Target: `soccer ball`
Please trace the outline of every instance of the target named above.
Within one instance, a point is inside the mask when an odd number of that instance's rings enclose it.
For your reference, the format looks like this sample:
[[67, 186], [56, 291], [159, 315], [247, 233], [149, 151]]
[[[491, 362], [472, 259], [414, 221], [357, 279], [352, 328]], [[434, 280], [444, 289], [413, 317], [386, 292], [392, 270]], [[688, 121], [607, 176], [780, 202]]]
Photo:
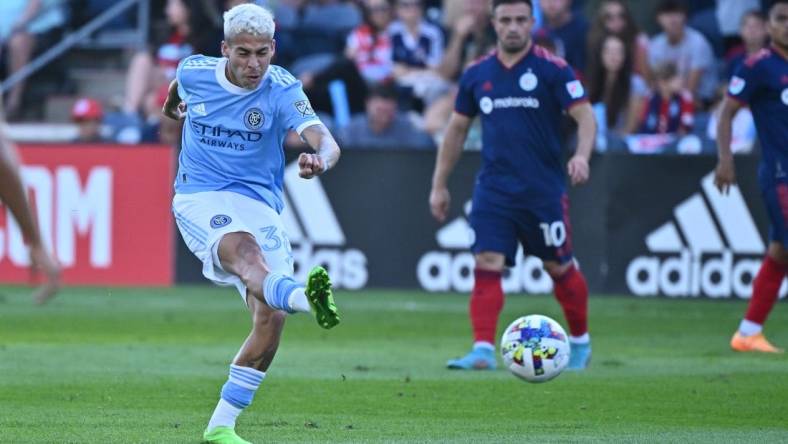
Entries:
[[570, 355], [570, 347], [567, 335], [559, 323], [548, 317], [541, 315], [529, 315], [520, 318], [511, 323], [504, 332], [501, 341], [501, 352], [505, 366], [516, 376], [530, 382], [543, 382], [551, 380], [560, 374], [568, 364]]

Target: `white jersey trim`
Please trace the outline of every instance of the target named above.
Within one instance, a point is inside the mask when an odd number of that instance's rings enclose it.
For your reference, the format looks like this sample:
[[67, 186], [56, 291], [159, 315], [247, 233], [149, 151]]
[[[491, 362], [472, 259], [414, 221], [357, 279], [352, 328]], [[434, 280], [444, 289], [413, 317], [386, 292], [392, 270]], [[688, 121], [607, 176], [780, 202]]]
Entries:
[[301, 135], [302, 132], [307, 128], [313, 125], [322, 124], [322, 122], [318, 119], [314, 119], [303, 123], [296, 128], [296, 130], [297, 134]]
[[225, 70], [228, 60], [222, 57], [216, 65], [215, 72], [215, 76], [218, 83], [221, 87], [232, 94], [241, 95], [247, 95], [259, 90], [268, 76], [270, 69], [266, 71], [256, 89], [252, 90], [242, 88], [230, 82], [225, 73]]

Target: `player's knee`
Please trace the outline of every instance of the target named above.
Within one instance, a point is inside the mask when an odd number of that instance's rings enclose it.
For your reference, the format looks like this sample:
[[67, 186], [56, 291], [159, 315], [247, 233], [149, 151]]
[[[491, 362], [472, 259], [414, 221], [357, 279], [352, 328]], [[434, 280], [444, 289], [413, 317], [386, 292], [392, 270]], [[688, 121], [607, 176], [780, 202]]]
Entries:
[[247, 287], [254, 293], [261, 291], [262, 281], [268, 270], [261, 250], [255, 239], [251, 234], [239, 232], [240, 233], [231, 233], [224, 236], [219, 245], [219, 259], [224, 269], [237, 275]]
[[561, 278], [569, 269], [572, 265], [571, 261], [563, 265], [557, 262], [547, 261], [543, 263], [543, 267], [548, 274], [553, 280]]
[[781, 243], [777, 242], [771, 242], [769, 245], [767, 254], [774, 260], [779, 263], [784, 265], [788, 265], [788, 251]]
[[477, 269], [493, 271], [502, 271], [505, 263], [505, 259], [503, 255], [499, 253], [482, 252], [475, 255], [475, 265]]

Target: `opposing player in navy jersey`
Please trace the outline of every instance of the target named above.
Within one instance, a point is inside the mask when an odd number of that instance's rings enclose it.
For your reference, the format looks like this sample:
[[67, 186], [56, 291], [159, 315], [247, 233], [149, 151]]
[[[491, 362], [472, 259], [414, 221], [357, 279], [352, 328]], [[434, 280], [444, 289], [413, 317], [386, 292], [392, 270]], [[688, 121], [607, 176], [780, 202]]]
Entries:
[[573, 184], [583, 184], [589, 177], [589, 161], [596, 129], [593, 113], [580, 83], [566, 62], [533, 43], [530, 34], [534, 23], [531, 0], [493, 0], [492, 19], [497, 35], [497, 51], [468, 68], [461, 77], [454, 112], [451, 117], [444, 141], [438, 152], [430, 197], [431, 212], [440, 222], [446, 219], [450, 201], [447, 180], [459, 157], [473, 117], [480, 116], [482, 127], [482, 167], [475, 186], [470, 221], [476, 236], [472, 249], [475, 256], [475, 282], [470, 301], [470, 317], [475, 340], [472, 350], [465, 357], [448, 361], [448, 367], [454, 369], [491, 369], [496, 367], [494, 348], [497, 322], [504, 300], [501, 282], [504, 266], [513, 266], [519, 242], [526, 254], [541, 258], [547, 272], [553, 279], [556, 296], [563, 309], [569, 326], [571, 346], [570, 368], [583, 369], [588, 365], [591, 353], [587, 324], [588, 291], [584, 277], [574, 264], [568, 215], [568, 203], [560, 134], [563, 112], [567, 112], [579, 125], [579, 139], [575, 154], [568, 162], [568, 173]]
[[788, 268], [788, 170], [788, 0], [776, 0], [770, 9], [768, 20], [768, 31], [771, 38], [771, 46], [748, 58], [731, 79], [727, 96], [723, 104], [718, 126], [719, 161], [716, 170], [715, 184], [725, 194], [736, 181], [731, 145], [732, 119], [741, 107], [749, 106], [752, 112], [762, 150], [762, 157], [758, 175], [762, 196], [765, 202], [770, 221], [770, 241], [767, 254], [753, 283], [753, 293], [746, 313], [731, 341], [731, 349], [744, 352], [748, 351], [774, 353], [783, 352], [768, 341], [762, 332], [763, 326], [778, 297], [779, 290]]
[[327, 272], [318, 266], [310, 272], [305, 289], [292, 278], [294, 268], [289, 241], [281, 219], [284, 164], [283, 140], [289, 130], [295, 130], [317, 153], [301, 154], [298, 160], [301, 178], [309, 179], [322, 174], [337, 163], [340, 151], [334, 139], [316, 116], [298, 81], [284, 69], [270, 63], [275, 50], [273, 17], [267, 10], [253, 4], [241, 4], [224, 13], [223, 58], [191, 56], [180, 62], [162, 113], [170, 117], [185, 119], [172, 209], [181, 234], [190, 249], [203, 263], [203, 274], [215, 283], [236, 286], [252, 317], [252, 330], [233, 360], [217, 406], [204, 433], [204, 440], [211, 443], [247, 443], [235, 433], [236, 418], [251, 402], [276, 352], [287, 312], [312, 312], [322, 328], [330, 328], [340, 322]]

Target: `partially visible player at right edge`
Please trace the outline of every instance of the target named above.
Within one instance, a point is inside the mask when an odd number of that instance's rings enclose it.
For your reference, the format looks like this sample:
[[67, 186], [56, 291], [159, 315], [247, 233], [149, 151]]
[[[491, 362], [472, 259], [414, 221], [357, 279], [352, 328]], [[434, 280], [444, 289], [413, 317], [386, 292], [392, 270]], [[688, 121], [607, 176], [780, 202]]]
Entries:
[[496, 367], [495, 350], [497, 322], [504, 302], [501, 280], [504, 266], [514, 266], [518, 241], [526, 253], [542, 259], [547, 272], [553, 279], [556, 297], [563, 309], [570, 331], [571, 354], [569, 368], [584, 369], [590, 361], [591, 349], [587, 325], [588, 290], [584, 277], [574, 264], [568, 215], [568, 204], [560, 134], [562, 117], [564, 110], [579, 123], [577, 150], [567, 165], [572, 184], [583, 184], [589, 177], [589, 161], [596, 130], [593, 113], [580, 84], [568, 63], [532, 43], [533, 9], [531, 0], [492, 0], [492, 19], [498, 39], [496, 51], [467, 69], [461, 78], [454, 112], [451, 117], [444, 141], [438, 152], [430, 197], [431, 212], [438, 221], [446, 220], [450, 199], [446, 182], [461, 153], [473, 117], [480, 114], [483, 140], [482, 167], [476, 182], [470, 219], [474, 232], [475, 282], [470, 301], [470, 317], [475, 340], [472, 350], [465, 357], [448, 361], [448, 367], [454, 369], [491, 369]]
[[763, 325], [777, 299], [779, 290], [788, 268], [788, 160], [788, 0], [776, 0], [769, 10], [768, 31], [772, 41], [771, 46], [750, 57], [732, 77], [718, 124], [719, 161], [716, 170], [715, 185], [725, 194], [736, 179], [731, 146], [732, 119], [741, 107], [749, 105], [753, 115], [762, 150], [762, 158], [758, 175], [762, 196], [765, 202], [770, 220], [770, 241], [767, 254], [753, 283], [753, 293], [746, 313], [731, 341], [732, 350], [744, 352], [751, 351], [757, 352], [778, 353], [784, 351], [770, 344], [762, 332]]

